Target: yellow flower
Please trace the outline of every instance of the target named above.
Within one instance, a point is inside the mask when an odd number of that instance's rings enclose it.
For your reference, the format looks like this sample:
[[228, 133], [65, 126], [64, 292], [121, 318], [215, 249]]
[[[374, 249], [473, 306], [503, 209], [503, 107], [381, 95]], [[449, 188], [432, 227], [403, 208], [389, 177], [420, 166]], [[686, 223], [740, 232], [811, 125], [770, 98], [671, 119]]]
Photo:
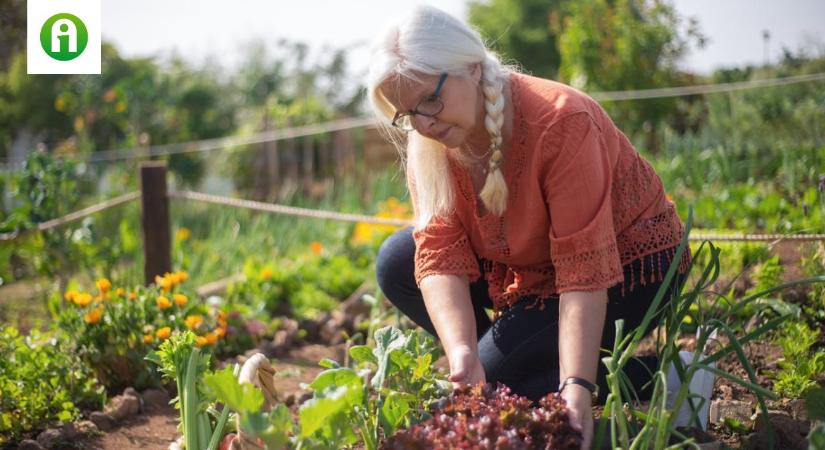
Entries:
[[131, 300], [136, 300], [137, 298], [137, 293], [133, 292], [130, 292], [128, 295], [128, 299]]
[[268, 267], [266, 267], [261, 270], [259, 277], [260, 276], [261, 280], [267, 280], [271, 278], [273, 274], [273, 270]]
[[101, 320], [103, 312], [103, 307], [97, 308], [91, 310], [84, 315], [84, 321], [89, 324], [96, 324]]
[[199, 347], [203, 347], [203, 346], [208, 344], [208, 339], [202, 336], [197, 336], [196, 339], [196, 346]]
[[191, 235], [191, 230], [185, 227], [184, 227], [177, 229], [176, 236], [176, 240], [180, 242], [188, 240]]
[[188, 278], [188, 273], [185, 271], [178, 271], [176, 273], [179, 280], [179, 283], [185, 282]]
[[85, 306], [89, 305], [92, 301], [93, 299], [91, 294], [87, 293], [83, 292], [85, 293], [79, 293], [75, 295], [73, 300], [76, 305], [81, 306]]
[[103, 278], [96, 281], [96, 285], [102, 295], [104, 296], [108, 293], [111, 288], [111, 283], [108, 279], [104, 278]]
[[323, 252], [323, 247], [321, 243], [316, 241], [313, 241], [310, 245], [310, 249], [314, 254], [319, 255]]
[[187, 316], [184, 322], [187, 327], [194, 330], [195, 329], [203, 323], [203, 317], [199, 315], [190, 315], [188, 316]]
[[219, 338], [225, 337], [226, 333], [226, 329], [223, 327], [217, 327], [215, 331], [216, 336]]
[[156, 303], [158, 307], [162, 310], [169, 309], [172, 305], [170, 301], [167, 297], [163, 296], [158, 296], [156, 299]]
[[122, 101], [118, 101], [115, 106], [115, 108], [116, 112], [120, 113], [126, 110], [127, 106], [126, 102]]
[[77, 292], [73, 290], [68, 290], [64, 295], [64, 299], [68, 301], [75, 302], [75, 299], [78, 294]]
[[204, 335], [204, 337], [209, 345], [212, 345], [216, 344], [218, 337], [215, 333], [211, 332], [209, 332]]
[[161, 340], [165, 340], [166, 339], [170, 336], [171, 332], [171, 328], [167, 326], [168, 327], [163, 327], [157, 330], [155, 334], [156, 337]]
[[119, 297], [123, 297], [125, 294], [125, 289], [123, 288], [117, 288], [115, 292], [115, 295]]
[[179, 294], [174, 294], [173, 297], [175, 304], [179, 306], [185, 306], [188, 300], [186, 296], [187, 295]]
[[154, 340], [154, 337], [150, 334], [148, 334], [143, 336], [143, 342], [146, 344], [152, 344]]

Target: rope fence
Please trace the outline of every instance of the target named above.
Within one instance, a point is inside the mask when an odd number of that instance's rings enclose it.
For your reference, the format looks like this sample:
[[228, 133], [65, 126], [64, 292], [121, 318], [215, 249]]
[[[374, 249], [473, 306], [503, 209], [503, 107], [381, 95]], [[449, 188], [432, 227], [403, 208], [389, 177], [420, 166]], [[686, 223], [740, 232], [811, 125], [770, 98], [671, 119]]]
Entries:
[[98, 212], [100, 212], [140, 198], [142, 192], [138, 191], [134, 191], [129, 193], [118, 196], [54, 219], [39, 223], [35, 227], [21, 232], [17, 231], [9, 233], [0, 233], [0, 241], [12, 240], [24, 233], [37, 231], [42, 232], [62, 225], [82, 219]]
[[[374, 217], [369, 215], [289, 206], [190, 191], [173, 191], [167, 193], [168, 198], [195, 201], [263, 212], [308, 218], [397, 226], [401, 227], [414, 225], [414, 221], [405, 219]], [[825, 241], [825, 234], [789, 234], [705, 233], [698, 231], [689, 235], [689, 240], [694, 241], [763, 242], [793, 241], [798, 242]], [[141, 191], [134, 191], [99, 203], [55, 219], [40, 223], [36, 227], [25, 231], [45, 231], [86, 217], [141, 197]], [[0, 241], [8, 241], [18, 237], [22, 233], [15, 232], [0, 234]]]
[[[243, 136], [233, 136], [144, 147], [136, 147], [95, 152], [84, 161], [92, 163], [140, 159], [187, 153], [196, 153], [254, 144], [258, 144], [351, 129], [377, 126], [377, 122], [372, 117], [356, 117], [315, 124], [261, 132]], [[825, 73], [816, 73], [778, 78], [724, 83], [635, 90], [594, 92], [588, 94], [597, 101], [622, 101], [651, 99], [730, 92], [751, 89], [774, 87], [825, 80]], [[12, 169], [16, 162], [5, 159], [0, 159], [0, 163]]]

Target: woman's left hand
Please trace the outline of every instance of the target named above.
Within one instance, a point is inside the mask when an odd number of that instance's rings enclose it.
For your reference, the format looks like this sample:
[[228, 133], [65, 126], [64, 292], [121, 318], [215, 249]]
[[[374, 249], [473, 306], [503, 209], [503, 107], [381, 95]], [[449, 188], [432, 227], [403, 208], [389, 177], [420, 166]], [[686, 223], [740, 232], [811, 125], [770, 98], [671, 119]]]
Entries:
[[583, 450], [589, 450], [591, 446], [593, 435], [593, 417], [591, 393], [584, 387], [573, 384], [567, 386], [562, 390], [561, 397], [566, 401], [569, 412], [570, 423], [573, 427], [581, 431], [583, 436], [582, 447]]

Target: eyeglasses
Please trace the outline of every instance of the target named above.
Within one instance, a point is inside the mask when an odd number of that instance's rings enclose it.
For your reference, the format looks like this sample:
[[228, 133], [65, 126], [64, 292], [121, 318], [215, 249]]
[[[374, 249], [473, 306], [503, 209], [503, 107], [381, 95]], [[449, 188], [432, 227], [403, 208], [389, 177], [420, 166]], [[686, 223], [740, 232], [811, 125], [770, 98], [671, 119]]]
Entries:
[[433, 117], [437, 115], [443, 110], [444, 106], [443, 102], [439, 98], [439, 94], [447, 77], [448, 73], [442, 73], [439, 79], [436, 90], [430, 95], [424, 98], [411, 110], [407, 112], [396, 112], [392, 122], [393, 126], [407, 132], [414, 130], [412, 119], [415, 114], [429, 117]]

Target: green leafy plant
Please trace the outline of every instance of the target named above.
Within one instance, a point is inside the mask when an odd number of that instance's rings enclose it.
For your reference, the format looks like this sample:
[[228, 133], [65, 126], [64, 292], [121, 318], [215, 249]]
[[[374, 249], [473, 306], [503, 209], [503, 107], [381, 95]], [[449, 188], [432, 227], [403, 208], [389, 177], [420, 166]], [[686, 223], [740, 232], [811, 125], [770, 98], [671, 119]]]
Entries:
[[[685, 364], [679, 356], [680, 347], [676, 340], [682, 335], [686, 317], [690, 314], [692, 305], [700, 301], [702, 295], [720, 274], [719, 250], [706, 241], [697, 252], [709, 251], [708, 263], [696, 274], [693, 288], [683, 293], [681, 285], [674, 288], [674, 297], [665, 308], [659, 308], [667, 288], [674, 278], [677, 264], [671, 265], [659, 290], [639, 327], [625, 334], [622, 321], [617, 321], [615, 346], [602, 361], [606, 366], [609, 391], [605, 407], [605, 415], [601, 418], [595, 440], [597, 449], [606, 435], [606, 427], [610, 425], [609, 439], [613, 447], [665, 449], [672, 435], [681, 439], [684, 446], [692, 442], [674, 429], [674, 421], [683, 404], [691, 404], [694, 412], [693, 421], [698, 421], [695, 413], [703, 405], [689, 391], [690, 380], [698, 370], [705, 370], [746, 388], [755, 394], [762, 412], [767, 414], [766, 398], [776, 398], [776, 394], [758, 384], [755, 372], [744, 352], [743, 345], [775, 329], [789, 317], [785, 316], [776, 317], [744, 335], [737, 335], [725, 321], [711, 317], [702, 317], [702, 326], [698, 329], [696, 347], [703, 350], [715, 332], [722, 334], [729, 343], [721, 344], [708, 356], [696, 351], [692, 360]], [[659, 366], [653, 377], [652, 397], [647, 411], [636, 410], [633, 400], [639, 398], [621, 370], [633, 355], [646, 330], [660, 310], [660, 327], [663, 331], [664, 342], [656, 341]], [[725, 300], [722, 306], [727, 305], [721, 318], [735, 317], [755, 299], [773, 294], [788, 287], [825, 281], [825, 276], [822, 276], [773, 286], [763, 291], [755, 292], [735, 301]], [[746, 380], [709, 365], [731, 353], [735, 354], [748, 375]], [[666, 384], [667, 374], [672, 364], [676, 369], [682, 383], [669, 405]], [[678, 261], [687, 244], [687, 237], [692, 225], [692, 211], [686, 223], [686, 232], [673, 260]], [[695, 259], [690, 269], [691, 274], [696, 268]], [[700, 311], [704, 308], [699, 302]]]
[[821, 331], [812, 329], [803, 322], [794, 322], [782, 330], [776, 340], [783, 350], [783, 359], [778, 363], [781, 370], [775, 374], [775, 382], [774, 387], [777, 392], [787, 397], [794, 398], [800, 398], [810, 389], [818, 386], [815, 377], [825, 372], [825, 351], [812, 352], [811, 348], [817, 341]]
[[99, 409], [103, 406], [104, 390], [98, 383], [92, 371], [76, 356], [70, 351], [63, 337], [58, 334], [42, 334], [34, 329], [28, 336], [20, 335], [15, 328], [8, 327], [0, 331], [0, 383], [0, 446], [21, 438], [24, 433], [44, 428], [58, 421], [69, 422], [79, 418], [81, 409]]

